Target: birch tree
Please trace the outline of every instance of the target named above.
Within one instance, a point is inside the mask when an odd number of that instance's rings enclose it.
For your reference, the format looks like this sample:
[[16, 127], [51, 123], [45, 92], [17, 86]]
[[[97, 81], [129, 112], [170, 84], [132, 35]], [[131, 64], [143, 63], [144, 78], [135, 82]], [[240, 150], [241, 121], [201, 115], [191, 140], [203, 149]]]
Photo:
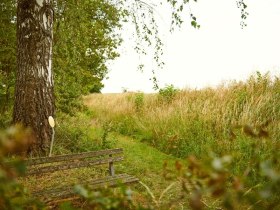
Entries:
[[17, 5], [17, 66], [16, 75], [15, 98], [13, 117], [13, 123], [22, 123], [24, 126], [31, 127], [34, 133], [36, 141], [31, 146], [27, 152], [38, 153], [40, 154], [46, 152], [49, 146], [51, 135], [51, 128], [48, 124], [48, 117], [54, 115], [54, 85], [52, 69], [52, 52], [53, 30], [53, 10], [51, 6], [51, 0], [18, 0]]

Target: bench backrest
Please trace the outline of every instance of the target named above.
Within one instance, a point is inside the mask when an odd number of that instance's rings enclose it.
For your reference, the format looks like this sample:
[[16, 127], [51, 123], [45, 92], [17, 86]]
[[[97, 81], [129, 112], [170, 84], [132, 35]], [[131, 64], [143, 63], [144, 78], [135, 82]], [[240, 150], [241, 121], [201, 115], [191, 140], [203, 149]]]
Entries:
[[34, 175], [46, 173], [77, 168], [88, 167], [96, 165], [108, 164], [109, 168], [109, 172], [111, 176], [115, 175], [113, 164], [114, 162], [118, 162], [123, 160], [123, 148], [118, 148], [116, 149], [110, 149], [90, 152], [86, 152], [77, 154], [73, 154], [63, 155], [48, 157], [37, 158], [27, 159], [25, 162], [28, 168], [26, 175]]

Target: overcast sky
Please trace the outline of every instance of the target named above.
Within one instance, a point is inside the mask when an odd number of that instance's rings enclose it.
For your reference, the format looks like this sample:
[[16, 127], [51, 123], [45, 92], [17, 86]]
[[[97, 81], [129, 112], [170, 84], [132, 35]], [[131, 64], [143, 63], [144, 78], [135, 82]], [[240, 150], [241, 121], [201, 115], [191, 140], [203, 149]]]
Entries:
[[[164, 60], [166, 64], [164, 69], [157, 71], [157, 75], [159, 82], [161, 88], [168, 84], [172, 84], [179, 88], [200, 88], [210, 86], [215, 86], [230, 80], [243, 80], [247, 78], [254, 72], [259, 71], [263, 73], [269, 71], [273, 74], [280, 75], [280, 0], [247, 0], [249, 16], [247, 20], [248, 25], [245, 29], [241, 29], [240, 24], [240, 11], [237, 9], [235, 0], [199, 0], [196, 4], [191, 6], [192, 11], [197, 17], [201, 28], [198, 30], [191, 28], [188, 18], [182, 28], [171, 34], [169, 32], [169, 18], [165, 16], [166, 12], [166, 8], [157, 8], [160, 15], [159, 22], [163, 41], [165, 45], [164, 50]], [[129, 26], [123, 35], [125, 41], [120, 48], [121, 57], [111, 63], [110, 68], [109, 79], [104, 80], [105, 87], [102, 92], [106, 93], [111, 92], [122, 92], [123, 88], [133, 91], [153, 92], [153, 85], [150, 79], [153, 62], [151, 57], [141, 59], [146, 66], [144, 73], [137, 71], [137, 67], [140, 62], [139, 57], [133, 50], [133, 41], [130, 39]]]

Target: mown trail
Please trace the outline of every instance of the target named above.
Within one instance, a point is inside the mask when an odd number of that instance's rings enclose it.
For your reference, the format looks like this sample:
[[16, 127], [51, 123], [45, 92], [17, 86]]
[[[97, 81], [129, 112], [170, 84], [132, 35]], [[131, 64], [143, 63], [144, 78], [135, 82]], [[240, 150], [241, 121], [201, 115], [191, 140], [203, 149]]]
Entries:
[[[122, 163], [117, 165], [116, 171], [131, 174], [139, 178], [143, 184], [139, 183], [133, 185], [133, 190], [135, 195], [135, 199], [143, 204], [152, 202], [157, 203], [161, 206], [173, 199], [179, 196], [180, 188], [180, 183], [176, 180], [166, 180], [163, 175], [163, 168], [164, 163], [167, 163], [169, 169], [175, 169], [175, 163], [178, 159], [170, 155], [165, 154], [150, 146], [132, 138], [115, 133], [114, 133], [109, 137], [116, 140], [114, 147], [119, 148], [123, 148], [124, 150], [125, 161]], [[164, 193], [163, 193], [171, 184], [172, 186]], [[142, 185], [146, 185], [146, 187]]]
[[123, 136], [116, 134], [117, 143], [116, 141], [116, 147], [124, 148], [125, 158], [126, 158], [125, 163], [128, 168], [136, 175], [138, 174], [142, 176], [146, 180], [155, 176], [159, 176], [162, 174], [163, 166], [164, 162], [168, 162], [170, 166], [175, 164], [176, 158], [170, 155], [165, 154], [150, 146], [137, 140], [133, 139], [129, 137]]

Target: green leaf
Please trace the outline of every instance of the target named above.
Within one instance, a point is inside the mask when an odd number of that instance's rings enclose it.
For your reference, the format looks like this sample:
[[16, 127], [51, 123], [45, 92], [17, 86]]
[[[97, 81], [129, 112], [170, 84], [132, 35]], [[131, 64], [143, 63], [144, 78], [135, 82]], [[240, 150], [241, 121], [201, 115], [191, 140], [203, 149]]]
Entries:
[[84, 186], [79, 185], [75, 185], [74, 187], [74, 191], [78, 194], [85, 198], [88, 198], [89, 197], [89, 193], [88, 190], [83, 187]]

